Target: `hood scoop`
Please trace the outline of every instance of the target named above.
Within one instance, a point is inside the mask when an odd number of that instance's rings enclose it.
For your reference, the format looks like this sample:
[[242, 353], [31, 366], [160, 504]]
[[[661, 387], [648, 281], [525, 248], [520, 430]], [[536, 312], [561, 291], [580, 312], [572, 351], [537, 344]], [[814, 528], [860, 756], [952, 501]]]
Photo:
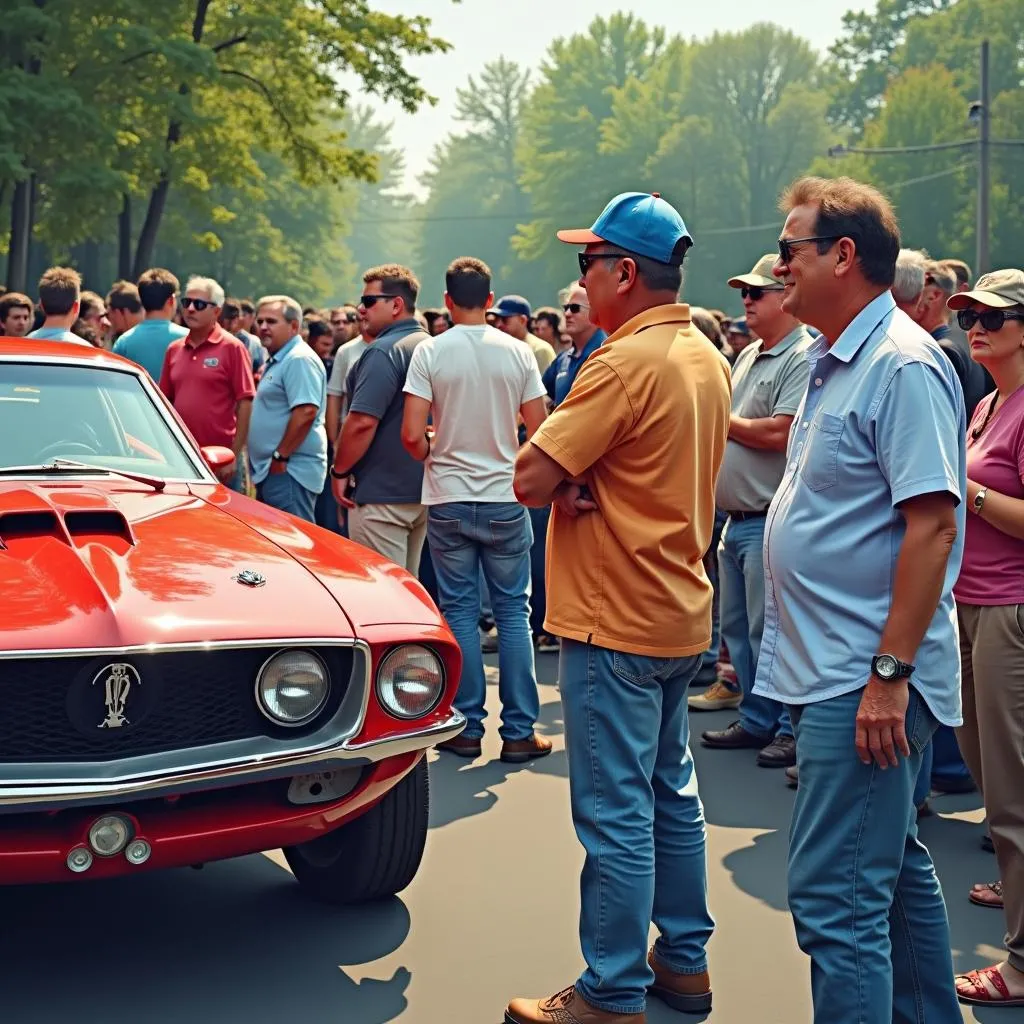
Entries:
[[129, 547], [135, 545], [135, 539], [128, 521], [118, 509], [107, 510], [87, 510], [65, 511], [64, 516], [64, 524], [68, 533], [76, 544], [101, 542], [109, 545], [113, 542], [117, 542], [117, 546]]
[[8, 549], [19, 542], [50, 538], [69, 543], [70, 538], [55, 511], [51, 510], [9, 511], [0, 514], [0, 548]]

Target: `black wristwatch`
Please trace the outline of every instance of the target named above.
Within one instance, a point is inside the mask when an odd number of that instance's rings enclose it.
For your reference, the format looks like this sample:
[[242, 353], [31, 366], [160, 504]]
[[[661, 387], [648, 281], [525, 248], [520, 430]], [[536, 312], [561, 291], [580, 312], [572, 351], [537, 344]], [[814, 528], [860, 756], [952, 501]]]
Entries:
[[273, 461], [283, 462], [287, 462], [289, 457], [283, 456], [278, 450], [274, 450], [272, 457]]
[[350, 476], [350, 472], [339, 472], [332, 466], [329, 471], [331, 478], [338, 480], [347, 478]]
[[881, 654], [872, 658], [871, 665], [872, 673], [882, 681], [891, 682], [909, 678], [915, 669], [914, 665], [902, 661], [890, 654]]

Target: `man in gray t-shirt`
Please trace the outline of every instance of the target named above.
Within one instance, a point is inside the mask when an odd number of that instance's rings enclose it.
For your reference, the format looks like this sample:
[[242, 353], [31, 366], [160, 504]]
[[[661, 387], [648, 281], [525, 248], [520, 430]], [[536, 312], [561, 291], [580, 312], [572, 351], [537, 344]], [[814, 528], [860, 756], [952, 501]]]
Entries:
[[401, 439], [405, 381], [415, 347], [428, 337], [413, 315], [418, 284], [408, 270], [392, 265], [368, 272], [364, 279], [364, 295], [359, 307], [363, 333], [374, 340], [350, 369], [345, 386], [349, 407], [337, 441], [332, 473], [334, 494], [340, 505], [348, 509], [349, 538], [379, 553], [417, 575], [426, 532], [426, 511], [422, 503], [423, 466], [405, 451]]
[[[777, 254], [767, 254], [757, 263], [751, 273], [730, 279], [729, 285], [741, 291], [749, 327], [760, 339], [740, 351], [732, 370], [732, 411], [728, 440], [716, 490], [716, 506], [728, 514], [719, 549], [720, 627], [742, 694], [738, 720], [725, 729], [703, 732], [703, 745], [730, 749], [759, 748], [759, 766], [785, 768], [795, 764], [795, 744], [788, 714], [782, 704], [752, 693], [763, 629], [765, 609], [763, 547], [767, 511], [785, 471], [787, 443], [792, 422], [806, 391], [809, 369], [805, 353], [812, 340], [803, 325], [782, 310], [783, 286], [771, 275]], [[706, 694], [689, 698], [690, 708], [707, 711], [723, 705], [721, 695], [710, 692], [724, 685], [717, 681]]]

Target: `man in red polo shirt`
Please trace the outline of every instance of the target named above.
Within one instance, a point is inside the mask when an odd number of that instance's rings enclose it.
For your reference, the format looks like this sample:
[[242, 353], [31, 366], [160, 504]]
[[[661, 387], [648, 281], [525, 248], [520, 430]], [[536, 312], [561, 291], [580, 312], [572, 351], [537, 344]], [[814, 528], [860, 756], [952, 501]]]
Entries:
[[171, 343], [166, 353], [159, 385], [201, 446], [219, 445], [231, 448], [236, 454], [235, 472], [225, 482], [240, 492], [243, 486], [243, 451], [246, 443], [255, 388], [250, 353], [243, 343], [219, 326], [217, 321], [224, 303], [224, 290], [211, 278], [194, 277], [189, 280], [181, 305], [188, 335]]

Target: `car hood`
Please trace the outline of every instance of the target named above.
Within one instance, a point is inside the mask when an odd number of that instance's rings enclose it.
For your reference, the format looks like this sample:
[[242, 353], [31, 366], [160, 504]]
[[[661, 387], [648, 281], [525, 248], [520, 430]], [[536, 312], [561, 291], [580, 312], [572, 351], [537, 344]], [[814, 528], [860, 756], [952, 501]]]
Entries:
[[[333, 591], [318, 579], [317, 571], [269, 535], [258, 505], [219, 486], [170, 484], [161, 492], [129, 481], [17, 483], [12, 481], [0, 484], [0, 650], [105, 648], [149, 644], [284, 637], [352, 637], [354, 628]], [[271, 527], [290, 534], [288, 518], [271, 510]], [[262, 586], [248, 586], [235, 578], [247, 570], [263, 578]], [[358, 576], [359, 566], [348, 567]]]

